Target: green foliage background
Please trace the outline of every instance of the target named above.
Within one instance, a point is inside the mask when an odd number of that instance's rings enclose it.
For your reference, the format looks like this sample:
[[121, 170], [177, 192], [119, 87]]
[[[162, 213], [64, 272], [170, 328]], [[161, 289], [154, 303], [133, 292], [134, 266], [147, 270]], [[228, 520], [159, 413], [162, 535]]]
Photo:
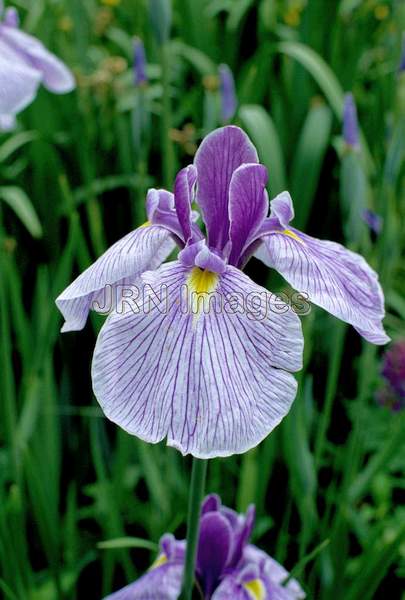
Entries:
[[[61, 320], [53, 301], [63, 288], [114, 241], [145, 220], [144, 193], [150, 185], [171, 187], [176, 169], [189, 162], [201, 137], [220, 124], [217, 72], [219, 62], [229, 63], [236, 77], [239, 106], [234, 122], [248, 131], [270, 173], [270, 196], [285, 188], [291, 191], [296, 207], [296, 226], [313, 235], [342, 242], [361, 252], [379, 273], [386, 294], [388, 334], [395, 340], [405, 336], [404, 232], [405, 73], [398, 74], [405, 7], [401, 0], [174, 0], [170, 41], [159, 47], [152, 27], [160, 27], [159, 3], [142, 0], [14, 0], [23, 18], [23, 28], [40, 38], [74, 70], [79, 88], [67, 97], [57, 97], [42, 90], [34, 103], [19, 117], [17, 131], [0, 137], [0, 354], [0, 595], [9, 600], [97, 599], [140, 575], [152, 560], [159, 536], [167, 530], [184, 537], [190, 461], [164, 445], [148, 446], [106, 421], [92, 396], [89, 369], [94, 339], [103, 319], [93, 316], [84, 332], [59, 336]], [[245, 455], [210, 462], [207, 491], [218, 491], [226, 504], [242, 511], [253, 501], [259, 510], [254, 541], [296, 574], [312, 600], [360, 600], [401, 597], [405, 579], [405, 456], [404, 415], [377, 406], [381, 350], [363, 342], [355, 332], [315, 307], [303, 321], [306, 342], [304, 370], [299, 374], [299, 392], [290, 415], [260, 446]], [[340, 137], [344, 90], [356, 97], [363, 134], [360, 152], [347, 151]], [[150, 84], [135, 90], [132, 69], [132, 35], [145, 40]], [[365, 205], [384, 217], [383, 233], [375, 240], [357, 215]], [[273, 291], [284, 289], [285, 283], [253, 261], [247, 272]]]

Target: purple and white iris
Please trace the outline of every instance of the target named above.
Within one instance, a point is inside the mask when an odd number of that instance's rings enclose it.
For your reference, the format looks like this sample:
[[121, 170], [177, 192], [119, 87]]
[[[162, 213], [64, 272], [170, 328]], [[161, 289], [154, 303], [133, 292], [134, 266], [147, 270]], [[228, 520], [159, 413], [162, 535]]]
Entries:
[[[245, 515], [239, 515], [231, 509], [221, 506], [220, 498], [215, 495], [208, 495], [202, 505], [195, 575], [198, 586], [205, 600], [299, 600], [305, 598], [305, 594], [296, 580], [291, 579], [283, 586], [289, 575], [282, 565], [249, 542], [254, 523], [255, 510], [252, 504]], [[170, 534], [166, 534], [161, 538], [159, 555], [147, 573], [137, 580], [104, 600], [176, 600], [180, 594], [186, 547], [185, 541], [178, 541]]]
[[18, 14], [15, 8], [4, 9], [3, 0], [0, 0], [0, 129], [8, 130], [14, 128], [16, 115], [32, 102], [41, 83], [50, 91], [58, 94], [67, 93], [74, 89], [75, 83], [72, 75], [68, 68], [55, 56], [47, 50], [39, 40], [19, 30], [19, 21]]
[[[66, 320], [62, 331], [79, 330], [84, 326], [90, 309], [103, 304], [104, 288], [108, 284], [118, 291], [130, 283], [144, 290], [140, 310], [112, 311], [99, 334], [93, 359], [92, 372], [94, 392], [107, 417], [132, 434], [153, 443], [163, 440], [183, 453], [205, 458], [245, 452], [265, 438], [287, 413], [295, 397], [297, 385], [292, 373], [302, 367], [303, 338], [299, 318], [290, 307], [280, 310], [270, 305], [271, 294], [253, 282], [242, 270], [252, 254], [279, 271], [293, 287], [308, 294], [312, 301], [353, 326], [369, 341], [382, 345], [388, 340], [381, 323], [384, 313], [383, 296], [375, 273], [361, 257], [336, 243], [315, 239], [289, 226], [294, 215], [290, 195], [284, 192], [271, 201], [268, 217], [267, 173], [247, 135], [239, 127], [229, 126], [214, 131], [203, 140], [193, 164], [181, 170], [177, 176], [173, 194], [164, 190], [149, 190], [147, 197], [148, 222], [119, 241], [73, 282], [55, 301]], [[207, 233], [206, 239], [193, 219], [191, 204], [198, 202]], [[177, 245], [181, 249], [176, 259], [160, 266]]]

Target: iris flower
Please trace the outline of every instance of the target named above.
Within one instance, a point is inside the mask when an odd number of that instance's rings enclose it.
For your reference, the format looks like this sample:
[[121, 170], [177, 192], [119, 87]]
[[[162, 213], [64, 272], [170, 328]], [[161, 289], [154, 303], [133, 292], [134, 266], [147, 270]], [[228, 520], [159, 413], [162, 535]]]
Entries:
[[344, 141], [349, 147], [353, 148], [357, 148], [359, 145], [359, 127], [358, 123], [357, 110], [354, 98], [351, 93], [347, 93], [344, 98], [343, 121], [343, 137]]
[[60, 94], [70, 92], [75, 86], [73, 76], [67, 67], [55, 56], [47, 50], [39, 40], [19, 30], [19, 21], [18, 14], [15, 8], [9, 8], [4, 11], [3, 0], [0, 0], [0, 129], [12, 129], [15, 124], [16, 115], [32, 102], [41, 83], [51, 92]]
[[[128, 432], [154, 444], [166, 438], [169, 445], [200, 458], [230, 455], [247, 451], [265, 438], [287, 413], [296, 394], [297, 385], [292, 373], [302, 367], [303, 338], [299, 318], [291, 308], [276, 301], [268, 291], [254, 283], [242, 270], [253, 254], [280, 272], [293, 287], [308, 294], [311, 300], [355, 327], [367, 340], [384, 344], [388, 339], [382, 327], [383, 296], [375, 273], [360, 256], [333, 242], [318, 240], [290, 227], [294, 209], [289, 194], [284, 192], [271, 201], [268, 218], [267, 171], [259, 162], [255, 148], [244, 132], [234, 125], [214, 130], [203, 141], [192, 164], [178, 172], [173, 193], [151, 189], [147, 195], [148, 222], [119, 241], [73, 282], [55, 301], [66, 319], [62, 331], [78, 330], [84, 327], [89, 309], [103, 305], [104, 288], [107, 284], [119, 291], [131, 282], [144, 293], [138, 310], [112, 310], [99, 334], [93, 358], [92, 373], [94, 392], [105, 414]], [[193, 201], [198, 202], [207, 233], [207, 239], [193, 220], [191, 206]], [[159, 266], [178, 244], [180, 251], [176, 259]]]
[[146, 58], [144, 45], [141, 39], [136, 36], [133, 41], [134, 61], [134, 78], [136, 86], [141, 86], [147, 83], [148, 79], [146, 72]]
[[[280, 564], [261, 550], [249, 542], [254, 523], [255, 510], [252, 504], [245, 515], [239, 515], [231, 509], [221, 506], [220, 498], [215, 495], [208, 495], [203, 502], [200, 519], [200, 532], [197, 551], [196, 570], [196, 580], [204, 600], [299, 600], [305, 598], [305, 594], [296, 580], [292, 579], [283, 585], [289, 574]], [[136, 581], [105, 599], [110, 600], [176, 600], [180, 595], [185, 554], [185, 541], [177, 541], [171, 534], [165, 534], [160, 541], [160, 551], [156, 560], [146, 574]]]
[[221, 107], [221, 112], [222, 120], [224, 123], [231, 120], [235, 114], [237, 107], [237, 100], [235, 88], [235, 83], [233, 73], [227, 64], [221, 64], [219, 67], [220, 89]]

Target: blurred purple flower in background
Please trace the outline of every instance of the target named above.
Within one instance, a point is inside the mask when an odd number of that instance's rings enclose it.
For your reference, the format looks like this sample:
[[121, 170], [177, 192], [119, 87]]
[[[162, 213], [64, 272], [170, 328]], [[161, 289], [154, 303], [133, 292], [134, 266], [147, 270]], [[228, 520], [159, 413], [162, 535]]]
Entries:
[[381, 232], [383, 224], [383, 220], [381, 216], [369, 209], [364, 209], [361, 215], [363, 220], [373, 232], [378, 236]]
[[344, 99], [343, 122], [343, 138], [348, 147], [357, 148], [359, 145], [359, 131], [356, 106], [353, 95], [351, 93], [347, 93]]
[[235, 114], [237, 106], [237, 99], [235, 89], [235, 84], [233, 74], [230, 68], [225, 64], [221, 64], [219, 67], [220, 89], [221, 107], [221, 116], [224, 123], [232, 119]]
[[[289, 574], [279, 563], [249, 542], [254, 523], [255, 509], [251, 505], [245, 515], [239, 515], [231, 509], [221, 506], [220, 498], [215, 495], [208, 495], [202, 503], [195, 577], [205, 600], [299, 600], [305, 598], [305, 594], [296, 579], [290, 579], [287, 584], [283, 585]], [[180, 594], [185, 555], [186, 541], [177, 541], [170, 533], [161, 538], [159, 555], [147, 573], [138, 580], [119, 591], [109, 596], [106, 600], [176, 600]]]
[[[310, 300], [351, 325], [370, 342], [383, 345], [389, 339], [383, 330], [384, 300], [377, 276], [361, 256], [336, 243], [313, 238], [290, 226], [294, 213], [290, 195], [285, 191], [272, 200], [268, 218], [267, 169], [259, 164], [256, 150], [247, 135], [239, 127], [229, 126], [214, 131], [203, 140], [195, 157], [194, 163], [178, 172], [173, 194], [165, 190], [149, 190], [147, 197], [148, 222], [119, 241], [71, 284], [55, 301], [66, 320], [62, 331], [80, 330], [84, 327], [89, 310], [102, 301], [107, 284], [119, 289], [130, 282], [145, 293], [137, 310], [112, 311], [99, 334], [93, 358], [92, 373], [94, 392], [107, 417], [132, 434], [154, 444], [163, 440], [183, 453], [205, 458], [241, 453], [255, 446], [271, 432], [288, 412], [296, 394], [297, 384], [292, 374], [302, 367], [303, 340], [300, 321], [293, 309], [283, 304], [283, 312], [271, 306], [268, 291], [254, 283], [242, 270], [253, 255], [281, 273], [291, 286], [308, 294]], [[207, 231], [207, 240], [192, 219], [191, 203], [198, 202]], [[176, 260], [160, 266], [177, 244], [181, 250]]]
[[0, 127], [8, 130], [14, 128], [16, 115], [32, 102], [41, 83], [50, 91], [58, 94], [67, 93], [74, 89], [75, 83], [70, 70], [55, 56], [47, 50], [39, 40], [19, 30], [19, 21], [17, 11], [13, 8], [4, 9], [3, 1], [0, 0], [0, 19], [4, 12], [3, 19], [0, 23]]
[[383, 354], [382, 369], [381, 374], [385, 380], [385, 386], [377, 392], [377, 399], [379, 403], [393, 410], [400, 410], [405, 408], [405, 340], [400, 340], [393, 343], [389, 349]]
[[144, 45], [141, 39], [136, 36], [133, 41], [134, 59], [134, 71], [135, 85], [140, 86], [146, 84], [148, 80], [146, 72], [146, 57], [145, 52]]

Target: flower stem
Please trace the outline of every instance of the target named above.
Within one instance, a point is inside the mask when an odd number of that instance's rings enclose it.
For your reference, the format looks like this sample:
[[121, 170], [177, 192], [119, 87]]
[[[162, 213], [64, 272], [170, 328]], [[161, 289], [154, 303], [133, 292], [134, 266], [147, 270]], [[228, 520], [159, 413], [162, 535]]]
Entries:
[[163, 158], [163, 177], [166, 188], [170, 189], [173, 183], [174, 171], [174, 150], [172, 142], [170, 138], [171, 118], [170, 76], [170, 64], [168, 44], [164, 43], [161, 48], [162, 89], [162, 105], [161, 128], [162, 160]]
[[200, 509], [205, 487], [206, 474], [208, 461], [195, 458], [193, 458], [189, 503], [188, 508], [187, 531], [187, 542], [185, 564], [182, 589], [180, 600], [191, 600], [194, 581], [195, 564], [199, 531]]

